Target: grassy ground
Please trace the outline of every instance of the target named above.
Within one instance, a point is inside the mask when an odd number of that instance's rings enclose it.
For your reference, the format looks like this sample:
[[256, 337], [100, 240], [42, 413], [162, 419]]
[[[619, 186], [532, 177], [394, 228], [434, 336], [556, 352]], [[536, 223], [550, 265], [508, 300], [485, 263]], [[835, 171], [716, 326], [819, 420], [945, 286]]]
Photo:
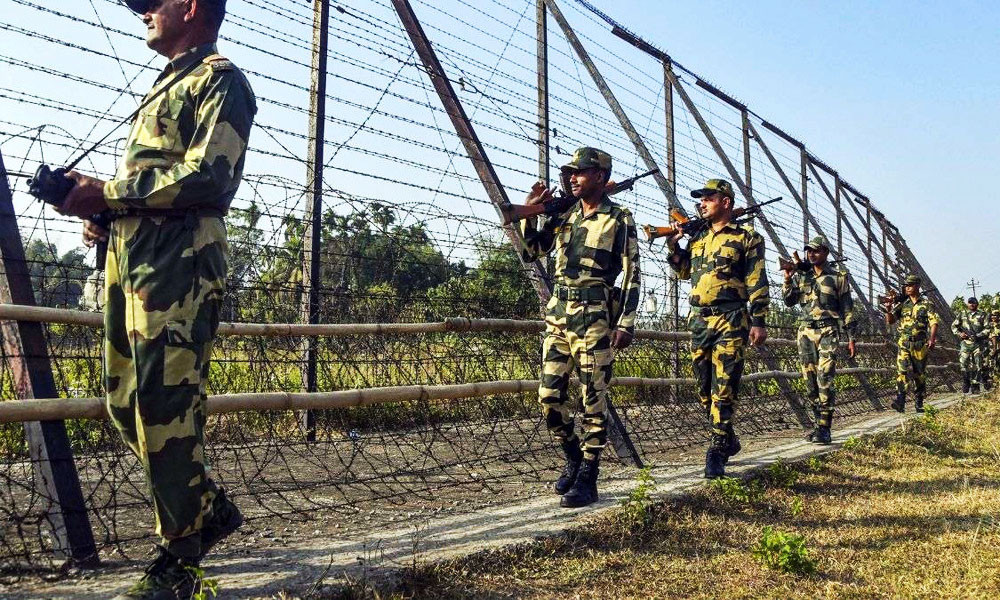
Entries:
[[841, 451], [794, 465], [776, 465], [748, 480], [724, 480], [678, 499], [655, 504], [645, 492], [637, 491], [630, 506], [596, 519], [565, 536], [530, 545], [417, 568], [407, 573], [397, 589], [376, 591], [366, 584], [322, 597], [527, 598], [1000, 598], [1000, 408], [994, 398], [983, 398], [913, 421], [901, 430], [849, 442]]

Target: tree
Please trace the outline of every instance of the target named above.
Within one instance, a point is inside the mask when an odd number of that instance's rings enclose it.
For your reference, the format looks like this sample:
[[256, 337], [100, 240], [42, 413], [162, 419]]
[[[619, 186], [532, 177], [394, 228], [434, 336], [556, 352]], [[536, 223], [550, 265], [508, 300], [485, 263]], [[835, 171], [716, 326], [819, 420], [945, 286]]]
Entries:
[[87, 256], [84, 250], [77, 248], [68, 251], [60, 256], [56, 245], [37, 239], [29, 240], [25, 252], [26, 260], [30, 274], [36, 303], [42, 306], [66, 308], [78, 308], [87, 277], [93, 272], [94, 268], [86, 264]]
[[465, 273], [454, 277], [428, 291], [428, 296], [437, 318], [454, 316], [532, 319], [538, 316], [538, 297], [517, 255], [509, 245], [495, 241], [480, 243], [476, 250], [478, 265]]

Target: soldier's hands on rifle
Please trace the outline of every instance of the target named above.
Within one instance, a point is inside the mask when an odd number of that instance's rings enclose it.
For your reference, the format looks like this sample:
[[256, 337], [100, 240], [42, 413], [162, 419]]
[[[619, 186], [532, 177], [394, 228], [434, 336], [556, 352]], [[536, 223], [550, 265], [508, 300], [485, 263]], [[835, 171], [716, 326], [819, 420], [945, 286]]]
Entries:
[[528, 205], [532, 205], [546, 202], [552, 199], [553, 193], [552, 189], [548, 188], [545, 183], [541, 181], [538, 181], [533, 184], [531, 190], [527, 196], [525, 202]]
[[754, 326], [750, 328], [749, 337], [750, 346], [763, 346], [765, 343], [768, 335], [766, 327]]
[[616, 329], [612, 334], [612, 345], [614, 349], [619, 350], [626, 348], [631, 344], [634, 338], [633, 334], [621, 329]]
[[70, 190], [62, 204], [56, 210], [64, 215], [84, 218], [104, 211], [109, 208], [104, 195], [104, 182], [98, 179], [80, 173], [76, 171], [70, 171], [66, 173], [66, 177], [73, 180], [76, 184]]
[[93, 247], [100, 242], [108, 242], [109, 231], [106, 229], [94, 223], [88, 219], [84, 219], [83, 238], [84, 245], [89, 248]]

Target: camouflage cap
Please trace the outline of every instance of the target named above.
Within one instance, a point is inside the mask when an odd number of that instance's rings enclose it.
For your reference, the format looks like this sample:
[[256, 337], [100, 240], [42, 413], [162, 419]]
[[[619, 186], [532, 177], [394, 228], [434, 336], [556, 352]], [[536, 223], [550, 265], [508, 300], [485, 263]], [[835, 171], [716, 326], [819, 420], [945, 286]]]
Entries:
[[[141, 15], [146, 13], [155, 6], [157, 0], [124, 0], [125, 5], [134, 12]], [[211, 6], [224, 14], [226, 6], [226, 0], [200, 0], [199, 5]]]
[[570, 162], [562, 166], [560, 169], [574, 171], [583, 170], [593, 168], [597, 168], [609, 171], [612, 169], [612, 158], [608, 153], [592, 147], [581, 147], [575, 151]]
[[709, 179], [703, 188], [697, 189], [691, 191], [691, 197], [698, 198], [716, 193], [720, 193], [734, 200], [734, 194], [732, 186], [728, 181], [721, 179]]
[[827, 239], [824, 235], [818, 235], [813, 238], [805, 245], [804, 249], [807, 250], [811, 249], [816, 250], [822, 248], [828, 250], [830, 249], [830, 245]]
[[904, 285], [920, 285], [922, 282], [921, 278], [915, 275], [910, 275], [905, 278]]
[[974, 297], [969, 297], [967, 300], [967, 304], [974, 304], [978, 305], [978, 303], [979, 303], [977, 298], [973, 296]]

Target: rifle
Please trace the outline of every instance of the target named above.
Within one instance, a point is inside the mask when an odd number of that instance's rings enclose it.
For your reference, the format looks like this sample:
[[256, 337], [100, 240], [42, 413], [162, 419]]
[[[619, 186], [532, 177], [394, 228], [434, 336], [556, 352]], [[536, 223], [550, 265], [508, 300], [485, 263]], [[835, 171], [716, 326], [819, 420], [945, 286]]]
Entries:
[[[556, 191], [551, 200], [531, 205], [521, 204], [510, 204], [502, 208], [504, 225], [508, 225], [514, 222], [543, 214], [550, 216], [560, 215], [565, 212], [578, 201], [569, 191], [568, 172], [564, 172], [562, 176], [562, 189]], [[617, 183], [613, 181], [608, 182], [605, 192], [609, 197], [624, 191], [631, 190], [638, 180], [658, 172], [660, 169], [653, 169], [644, 173], [636, 175]]]
[[[792, 258], [778, 256], [779, 269], [783, 271], [792, 271], [807, 272], [812, 266], [809, 262], [803, 259], [799, 256], [798, 249], [792, 253]], [[828, 259], [827, 262], [832, 264], [847, 262], [844, 257], [839, 259]]]
[[[687, 218], [678, 211], [674, 210], [669, 213], [674, 222], [666, 226], [656, 226], [648, 224], [643, 226], [643, 230], [649, 240], [651, 246], [654, 240], [661, 237], [672, 236], [680, 232], [693, 237], [700, 233], [709, 226], [709, 222], [701, 217]], [[761, 207], [783, 200], [781, 196], [762, 203], [747, 207], [741, 207], [734, 210], [732, 223], [737, 224], [745, 223], [761, 212]]]

